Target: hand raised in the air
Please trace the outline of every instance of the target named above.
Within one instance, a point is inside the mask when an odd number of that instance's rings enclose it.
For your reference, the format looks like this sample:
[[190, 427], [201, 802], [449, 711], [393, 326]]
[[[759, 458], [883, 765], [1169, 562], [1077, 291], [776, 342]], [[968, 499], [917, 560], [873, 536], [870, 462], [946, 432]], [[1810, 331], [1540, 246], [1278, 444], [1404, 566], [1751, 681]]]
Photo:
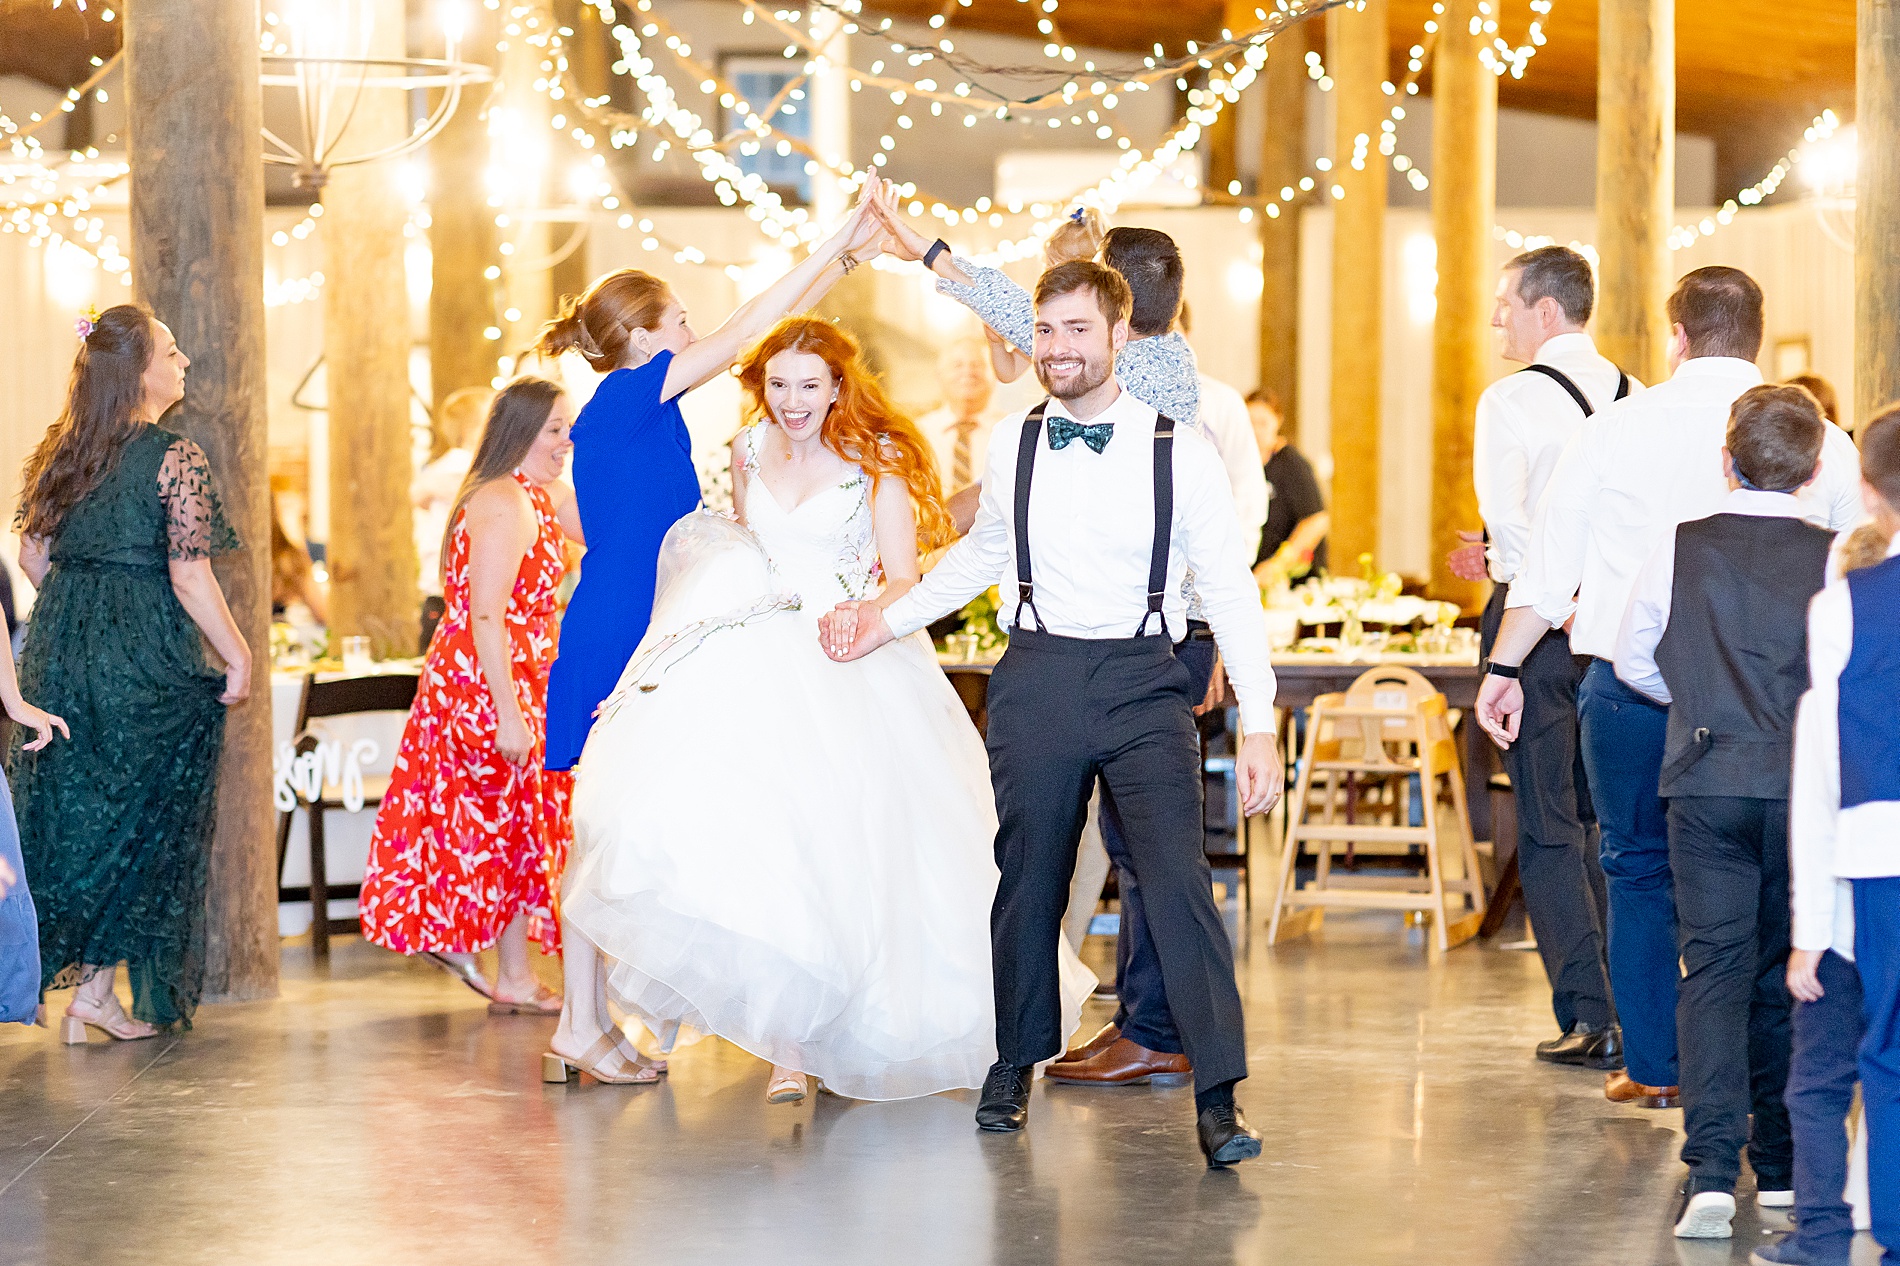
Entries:
[[892, 640], [892, 635], [881, 608], [875, 602], [844, 602], [819, 619], [820, 642], [827, 655], [838, 662], [846, 662], [860, 658]]

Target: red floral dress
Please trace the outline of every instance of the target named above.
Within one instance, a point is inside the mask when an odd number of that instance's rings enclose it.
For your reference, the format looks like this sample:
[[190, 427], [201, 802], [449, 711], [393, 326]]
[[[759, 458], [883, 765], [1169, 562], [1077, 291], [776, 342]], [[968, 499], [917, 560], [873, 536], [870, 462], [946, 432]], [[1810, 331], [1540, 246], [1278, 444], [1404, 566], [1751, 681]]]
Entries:
[[544, 770], [547, 680], [557, 644], [555, 593], [565, 569], [560, 529], [549, 493], [516, 475], [534, 504], [538, 533], [520, 567], [505, 617], [511, 648], [513, 682], [534, 746], [526, 768], [508, 763], [495, 750], [498, 717], [476, 653], [469, 610], [469, 538], [462, 520], [455, 525], [445, 579], [446, 610], [432, 641], [374, 830], [360, 905], [364, 937], [399, 953], [478, 951], [492, 945], [520, 911], [530, 915], [530, 933], [550, 952], [559, 952], [559, 932], [555, 898], [570, 838], [570, 774]]

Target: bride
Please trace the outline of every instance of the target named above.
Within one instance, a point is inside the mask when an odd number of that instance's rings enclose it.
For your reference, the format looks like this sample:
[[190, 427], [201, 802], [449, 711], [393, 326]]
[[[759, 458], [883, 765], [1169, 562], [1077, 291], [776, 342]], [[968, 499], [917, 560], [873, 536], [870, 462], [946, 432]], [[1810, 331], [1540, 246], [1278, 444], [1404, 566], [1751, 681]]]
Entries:
[[[575, 846], [563, 889], [563, 915], [610, 959], [609, 991], [667, 1049], [696, 1034], [713, 1033], [771, 1062], [770, 1102], [804, 1099], [810, 1076], [847, 1098], [885, 1101], [980, 1085], [995, 1055], [988, 916], [998, 877], [992, 852], [996, 823], [984, 747], [922, 633], [848, 665], [832, 662], [819, 647], [817, 619], [839, 602], [907, 588], [920, 580], [919, 552], [948, 540], [951, 527], [927, 443], [884, 397], [851, 337], [824, 320], [791, 317], [774, 328], [744, 361], [740, 374], [758, 420], [733, 440], [735, 522], [699, 512], [678, 521], [663, 543], [653, 624], [593, 727], [575, 776]], [[1069, 1030], [1095, 980], [1064, 945], [1064, 997]], [[570, 1050], [586, 1046], [592, 1034], [564, 1034]]]

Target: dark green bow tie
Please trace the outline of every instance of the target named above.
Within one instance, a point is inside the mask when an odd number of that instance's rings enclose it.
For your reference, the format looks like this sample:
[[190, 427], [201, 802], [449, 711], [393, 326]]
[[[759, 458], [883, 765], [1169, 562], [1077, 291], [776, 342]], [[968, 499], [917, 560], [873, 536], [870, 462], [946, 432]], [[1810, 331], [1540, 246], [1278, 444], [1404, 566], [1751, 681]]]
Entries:
[[1062, 450], [1078, 437], [1095, 453], [1102, 454], [1113, 435], [1113, 423], [1087, 425], [1062, 417], [1051, 417], [1048, 422], [1048, 437], [1050, 450]]

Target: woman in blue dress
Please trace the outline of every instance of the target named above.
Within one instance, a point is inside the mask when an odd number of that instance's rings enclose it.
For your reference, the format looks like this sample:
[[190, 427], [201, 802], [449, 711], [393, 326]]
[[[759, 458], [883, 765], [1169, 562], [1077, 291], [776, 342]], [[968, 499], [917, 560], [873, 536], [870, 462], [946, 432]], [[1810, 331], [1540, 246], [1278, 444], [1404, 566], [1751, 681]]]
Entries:
[[[578, 761], [600, 703], [612, 692], [650, 621], [660, 543], [673, 523], [698, 507], [699, 486], [679, 397], [725, 371], [784, 315], [814, 305], [841, 277], [881, 253], [886, 231], [870, 208], [883, 183], [873, 176], [852, 216], [800, 264], [742, 306], [704, 339], [695, 335], [679, 300], [661, 278], [627, 268], [601, 278], [545, 328], [536, 350], [552, 357], [573, 350], [604, 377], [572, 426], [573, 478], [586, 551], [578, 584], [564, 615], [548, 690], [546, 768], [565, 771]], [[604, 976], [597, 951], [564, 924], [566, 1003], [560, 1034], [584, 1036], [581, 1048], [559, 1050], [604, 1081], [652, 1081], [658, 1072], [618, 1044], [605, 1011]]]
[[[19, 836], [10, 793], [0, 777], [0, 1022], [43, 1023], [38, 924], [36, 909], [26, 884]], [[52, 740], [54, 730], [67, 734], [64, 720], [36, 708], [21, 698], [9, 642], [0, 638], [0, 700], [10, 718], [35, 730], [35, 738], [22, 746], [25, 751], [39, 751]]]

